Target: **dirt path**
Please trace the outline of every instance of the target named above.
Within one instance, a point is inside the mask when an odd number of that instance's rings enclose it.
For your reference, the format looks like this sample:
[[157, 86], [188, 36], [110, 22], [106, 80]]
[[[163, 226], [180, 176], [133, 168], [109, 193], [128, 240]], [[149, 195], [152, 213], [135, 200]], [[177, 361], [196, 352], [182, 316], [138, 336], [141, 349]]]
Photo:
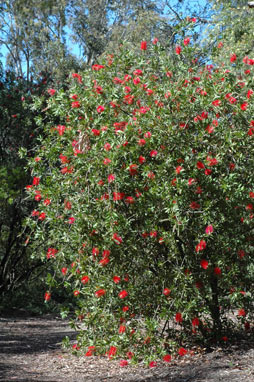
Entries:
[[22, 382], [114, 382], [223, 382], [254, 382], [254, 334], [227, 350], [217, 349], [210, 353], [190, 356], [175, 360], [169, 364], [159, 363], [156, 368], [148, 369], [142, 366], [119, 368], [119, 361], [109, 361], [103, 357], [82, 357], [78, 358], [66, 352], [61, 349], [61, 340], [67, 335], [74, 340], [75, 334], [68, 326], [67, 322], [48, 316], [40, 318], [36, 317], [0, 317], [0, 382], [7, 382], [15, 381]]

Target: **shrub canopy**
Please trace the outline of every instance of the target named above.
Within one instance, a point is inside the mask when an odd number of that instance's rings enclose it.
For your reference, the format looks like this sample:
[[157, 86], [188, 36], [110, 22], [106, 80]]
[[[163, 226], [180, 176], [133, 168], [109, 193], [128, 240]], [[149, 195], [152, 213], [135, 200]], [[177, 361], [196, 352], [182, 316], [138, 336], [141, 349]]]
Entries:
[[[44, 123], [43, 113], [38, 120], [45, 133], [33, 158], [29, 162], [33, 177], [32, 185], [27, 186], [29, 195], [39, 202], [28, 221], [31, 228], [31, 240], [42, 245], [35, 255], [53, 264], [56, 273], [48, 277], [49, 287], [44, 299], [49, 300], [54, 293], [55, 277], [76, 297], [77, 305], [75, 325], [79, 331], [78, 344], [88, 354], [106, 354], [110, 357], [128, 352], [138, 359], [154, 360], [180, 348], [180, 353], [184, 353], [187, 339], [209, 336], [223, 337], [227, 313], [231, 310], [237, 310], [239, 319], [246, 323], [246, 316], [252, 314], [253, 236], [254, 161], [253, 156], [254, 136], [253, 103], [253, 61], [246, 57], [242, 60], [232, 54], [220, 68], [210, 64], [202, 66], [195, 57], [196, 48], [190, 38], [184, 38], [170, 54], [155, 40], [151, 43], [142, 42], [140, 51], [136, 52], [123, 45], [114, 56], [109, 56], [83, 73], [71, 73], [68, 90], [51, 91], [47, 109], [48, 118], [59, 119], [57, 124]], [[36, 100], [35, 107], [39, 108], [44, 99]]]

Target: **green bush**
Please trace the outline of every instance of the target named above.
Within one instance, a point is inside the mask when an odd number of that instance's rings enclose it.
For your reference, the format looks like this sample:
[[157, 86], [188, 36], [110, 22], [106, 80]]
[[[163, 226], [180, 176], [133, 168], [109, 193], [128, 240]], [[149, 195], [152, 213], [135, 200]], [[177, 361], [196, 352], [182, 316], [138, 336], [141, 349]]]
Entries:
[[[45, 298], [49, 300], [61, 277], [63, 285], [75, 296], [78, 307], [74, 324], [79, 331], [78, 346], [88, 354], [106, 354], [110, 357], [127, 355], [135, 360], [145, 359], [152, 366], [157, 358], [170, 359], [169, 353], [177, 351], [184, 356], [186, 345], [190, 339], [225, 338], [228, 311], [236, 310], [240, 322], [247, 324], [253, 313], [253, 207], [254, 189], [253, 154], [254, 142], [253, 67], [251, 61], [226, 57], [224, 67], [202, 66], [196, 56], [196, 47], [186, 39], [179, 42], [174, 52], [167, 52], [157, 43], [145, 45], [143, 41], [139, 54], [122, 45], [116, 55], [106, 57], [98, 64], [81, 74], [73, 73], [70, 77], [69, 89], [53, 92], [48, 104], [47, 114], [59, 119], [59, 125], [45, 124], [42, 117], [38, 121], [45, 133], [33, 158], [29, 162], [34, 184], [27, 186], [29, 197], [38, 201], [38, 206], [27, 221], [35, 245], [42, 244], [33, 255], [53, 265], [54, 273], [48, 276], [49, 287]], [[41, 98], [34, 107], [40, 108]]]

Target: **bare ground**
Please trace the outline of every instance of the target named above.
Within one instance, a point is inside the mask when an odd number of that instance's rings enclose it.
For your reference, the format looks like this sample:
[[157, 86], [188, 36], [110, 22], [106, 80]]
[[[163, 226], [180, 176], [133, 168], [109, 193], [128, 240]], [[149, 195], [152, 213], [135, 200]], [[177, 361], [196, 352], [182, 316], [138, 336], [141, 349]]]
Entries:
[[209, 353], [200, 353], [179, 358], [173, 359], [170, 364], [158, 363], [158, 367], [150, 369], [142, 365], [121, 368], [118, 360], [109, 361], [104, 357], [77, 357], [62, 349], [60, 343], [67, 334], [71, 339], [75, 339], [75, 332], [70, 329], [67, 322], [49, 315], [44, 317], [10, 316], [0, 316], [0, 382], [16, 381], [21, 382], [104, 382], [221, 382], [254, 382], [254, 334], [252, 333], [225, 349], [218, 347]]

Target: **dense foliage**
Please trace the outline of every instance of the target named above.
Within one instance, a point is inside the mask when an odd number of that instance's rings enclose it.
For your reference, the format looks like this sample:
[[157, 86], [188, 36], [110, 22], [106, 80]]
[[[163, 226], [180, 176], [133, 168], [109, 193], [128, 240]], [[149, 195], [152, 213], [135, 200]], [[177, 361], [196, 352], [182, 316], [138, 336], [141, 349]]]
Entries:
[[[49, 89], [50, 97], [47, 108], [48, 124], [41, 115], [36, 121], [44, 131], [44, 137], [29, 164], [33, 177], [32, 183], [26, 187], [29, 197], [39, 203], [26, 221], [31, 230], [30, 241], [36, 245], [33, 255], [50, 264], [55, 272], [48, 277], [49, 288], [45, 294], [45, 300], [49, 301], [61, 277], [63, 286], [75, 296], [77, 305], [75, 325], [79, 332], [77, 348], [85, 349], [86, 355], [106, 353], [110, 357], [126, 354], [137, 359], [144, 358], [151, 363], [159, 357], [170, 358], [170, 353], [178, 349], [180, 355], [185, 355], [187, 339], [201, 339], [208, 337], [225, 340], [225, 332], [228, 326], [227, 313], [236, 309], [239, 319], [248, 327], [248, 319], [253, 315], [253, 260], [253, 200], [254, 196], [253, 151], [254, 122], [253, 117], [253, 60], [231, 54], [219, 68], [212, 65], [200, 66], [192, 36], [195, 31], [195, 19], [187, 19], [178, 34], [178, 39], [173, 52], [164, 48], [156, 38], [150, 43], [142, 41], [138, 54], [123, 45], [115, 55], [107, 55], [98, 63], [80, 74], [72, 72], [68, 89]], [[45, 98], [38, 98], [34, 107], [40, 109]]]

